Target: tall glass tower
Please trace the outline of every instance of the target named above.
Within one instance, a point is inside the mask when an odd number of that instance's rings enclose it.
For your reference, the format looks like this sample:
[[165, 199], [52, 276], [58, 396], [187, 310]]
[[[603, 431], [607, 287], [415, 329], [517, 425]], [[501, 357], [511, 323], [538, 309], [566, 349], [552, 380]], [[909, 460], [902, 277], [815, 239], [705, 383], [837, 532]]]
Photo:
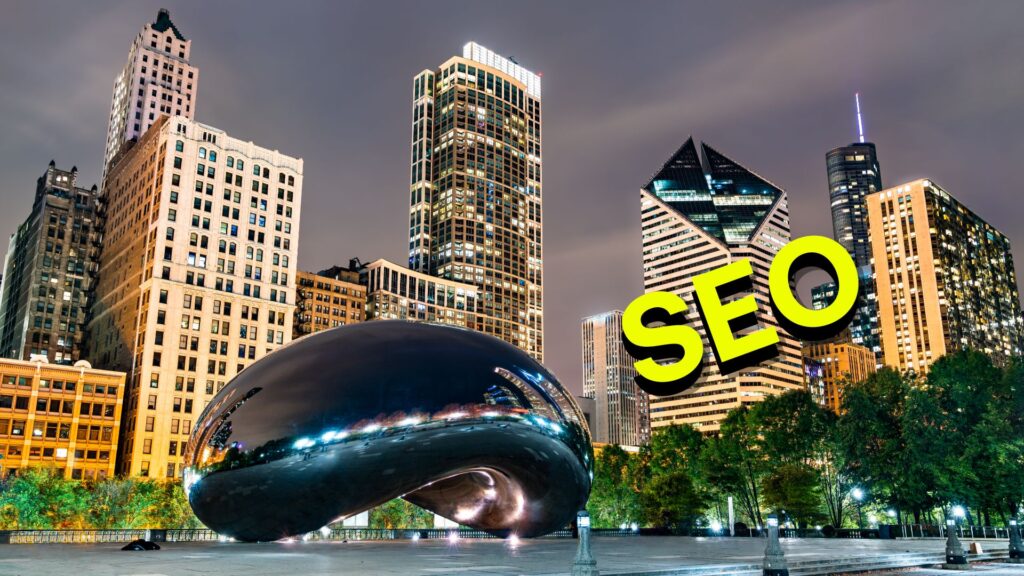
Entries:
[[[871, 349], [880, 361], [881, 355], [877, 314], [876, 291], [871, 275], [871, 246], [868, 236], [866, 196], [883, 189], [875, 144], [865, 141], [858, 93], [855, 98], [857, 111], [858, 141], [829, 151], [826, 156], [826, 160], [834, 239], [847, 249], [856, 263], [861, 281], [861, 302], [850, 325], [850, 336], [853, 342]], [[815, 289], [813, 297], [816, 306], [823, 306], [832, 299], [825, 295], [835, 291], [827, 284]]]
[[409, 231], [409, 268], [434, 276], [478, 286], [482, 307], [474, 329], [502, 338], [543, 361], [541, 97], [541, 76], [473, 42], [464, 45], [462, 57], [452, 57], [434, 70], [424, 70], [414, 78]]
[[[741, 333], [767, 326], [779, 327], [769, 304], [768, 289], [768, 270], [773, 257], [791, 239], [787, 197], [783, 190], [702, 142], [699, 153], [693, 140], [689, 138], [641, 190], [642, 253], [645, 292], [664, 291], [673, 293], [692, 303], [693, 277], [743, 258], [750, 259], [753, 271], [751, 293], [757, 301], [757, 326], [742, 329]], [[738, 372], [721, 374], [709, 346], [705, 351], [702, 376], [692, 387], [680, 394], [650, 399], [650, 424], [653, 429], [674, 424], [688, 423], [703, 432], [714, 432], [730, 410], [743, 405], [760, 401], [766, 396], [805, 388], [800, 344], [790, 335], [779, 328], [779, 356]], [[706, 339], [704, 328], [692, 307], [687, 314], [687, 321]]]

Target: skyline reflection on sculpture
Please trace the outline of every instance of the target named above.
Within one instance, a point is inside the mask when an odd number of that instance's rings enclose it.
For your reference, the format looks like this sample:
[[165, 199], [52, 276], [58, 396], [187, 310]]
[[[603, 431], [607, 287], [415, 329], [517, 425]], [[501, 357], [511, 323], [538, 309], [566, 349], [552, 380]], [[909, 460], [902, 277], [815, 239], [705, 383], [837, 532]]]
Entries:
[[[352, 515], [397, 496], [464, 524], [501, 535], [536, 536], [562, 527], [586, 504], [593, 460], [588, 429], [578, 406], [550, 374], [526, 354], [496, 338], [454, 327], [380, 321], [343, 327], [300, 339], [259, 361], [232, 381], [204, 412], [187, 450], [186, 490], [197, 516], [215, 530], [245, 540], [270, 540], [314, 530], [341, 516]], [[235, 490], [259, 495], [260, 508], [245, 510], [251, 503], [231, 502]]]

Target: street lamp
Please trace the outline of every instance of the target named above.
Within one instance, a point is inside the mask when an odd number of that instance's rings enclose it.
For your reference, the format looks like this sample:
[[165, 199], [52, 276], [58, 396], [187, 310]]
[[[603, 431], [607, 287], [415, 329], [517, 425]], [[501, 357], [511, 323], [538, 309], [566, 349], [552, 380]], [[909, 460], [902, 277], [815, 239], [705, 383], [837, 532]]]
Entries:
[[966, 514], [964, 507], [960, 505], [956, 505], [952, 507], [952, 512], [955, 518], [959, 519], [963, 519]]
[[858, 527], [863, 529], [863, 517], [861, 504], [864, 497], [864, 493], [862, 489], [858, 487], [854, 487], [851, 491], [851, 494], [857, 504], [858, 516]]

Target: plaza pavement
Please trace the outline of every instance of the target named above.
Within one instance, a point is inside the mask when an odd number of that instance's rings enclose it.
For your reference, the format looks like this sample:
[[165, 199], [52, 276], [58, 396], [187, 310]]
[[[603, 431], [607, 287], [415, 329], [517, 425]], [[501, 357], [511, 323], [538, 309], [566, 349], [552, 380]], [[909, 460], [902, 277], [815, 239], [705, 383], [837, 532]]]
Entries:
[[[218, 543], [165, 543], [161, 551], [123, 552], [118, 544], [94, 544], [0, 545], [0, 576], [170, 576], [179, 575], [314, 576], [329, 575], [366, 576], [453, 575], [543, 576], [570, 573], [577, 544], [577, 540], [547, 538], [521, 541], [516, 547], [502, 540], [462, 540], [454, 545], [445, 540], [336, 542]], [[645, 536], [641, 537], [595, 537], [593, 551], [602, 575], [652, 572], [682, 567], [761, 563], [765, 540], [756, 538], [694, 538]], [[783, 544], [789, 562], [921, 552], [943, 553], [943, 540], [784, 539]], [[978, 567], [979, 572], [993, 576], [1024, 573], [1024, 567], [1003, 566], [1012, 572], [990, 570], [989, 566]], [[1006, 549], [1006, 542], [991, 541], [984, 544], [986, 550]], [[934, 572], [916, 570], [897, 572], [918, 576], [931, 576]]]

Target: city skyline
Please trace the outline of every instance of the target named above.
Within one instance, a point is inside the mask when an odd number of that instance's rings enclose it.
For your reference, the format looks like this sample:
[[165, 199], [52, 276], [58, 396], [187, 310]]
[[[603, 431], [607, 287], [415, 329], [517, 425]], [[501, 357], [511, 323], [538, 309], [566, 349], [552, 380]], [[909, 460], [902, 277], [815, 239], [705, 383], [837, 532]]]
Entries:
[[[951, 5], [932, 14], [896, 5], [821, 6], [806, 4], [797, 12], [749, 7], [751, 38], [725, 47], [696, 27], [676, 44], [661, 45], [630, 28], [643, 24], [652, 38], [676, 19], [642, 20], [613, 5], [576, 15], [567, 7], [532, 5], [505, 24], [484, 24], [486, 11], [469, 6], [456, 18], [423, 27], [428, 9], [409, 5], [392, 24], [395, 37], [413, 33], [414, 41], [393, 43], [360, 30], [359, 21], [374, 17], [376, 7], [304, 5], [286, 8], [295, 14], [284, 19], [272, 9], [239, 11], [220, 4], [198, 10], [178, 2], [135, 5], [21, 5], [12, 10], [21, 19], [16, 29], [1, 23], [5, 47], [0, 65], [5, 81], [0, 111], [13, 122], [2, 141], [0, 196], [8, 208], [0, 218], [0, 229], [12, 233], [31, 205], [31, 186], [48, 160], [79, 167], [81, 187], [99, 183], [111, 82], [121, 67], [133, 33], [163, 5], [198, 47], [192, 62], [203, 71], [203, 94], [196, 117], [246, 140], [269, 143], [306, 160], [306, 207], [298, 269], [319, 270], [355, 257], [404, 262], [408, 180], [409, 78], [473, 40], [546, 75], [546, 297], [549, 303], [545, 333], [547, 365], [575, 392], [580, 390], [578, 321], [584, 316], [624, 305], [642, 292], [635, 192], [653, 166], [690, 133], [699, 134], [770, 178], [789, 193], [794, 237], [812, 233], [831, 235], [824, 152], [857, 140], [852, 95], [860, 90], [870, 139], [876, 143], [890, 184], [928, 175], [1009, 237], [1021, 254], [1024, 237], [1011, 171], [992, 161], [1024, 152], [1015, 135], [1024, 130], [1024, 119], [1009, 112], [1022, 95], [1019, 81], [1024, 65], [1014, 60], [1012, 17]], [[67, 37], [51, 38], [36, 34], [56, 8], [77, 26]], [[672, 6], [711, 27], [728, 15], [711, 8]], [[596, 24], [610, 18], [621, 22], [621, 32], [606, 35]], [[520, 24], [536, 18], [533, 36], [522, 37]], [[318, 46], [329, 58], [302, 62]], [[922, 60], [917, 46], [927, 46], [934, 55]], [[792, 35], [771, 30], [780, 27], [807, 32]], [[942, 44], [914, 40], [944, 35]], [[255, 34], [224, 34], [236, 27]], [[22, 49], [34, 58], [15, 61]], [[318, 21], [311, 31], [297, 23]]]

